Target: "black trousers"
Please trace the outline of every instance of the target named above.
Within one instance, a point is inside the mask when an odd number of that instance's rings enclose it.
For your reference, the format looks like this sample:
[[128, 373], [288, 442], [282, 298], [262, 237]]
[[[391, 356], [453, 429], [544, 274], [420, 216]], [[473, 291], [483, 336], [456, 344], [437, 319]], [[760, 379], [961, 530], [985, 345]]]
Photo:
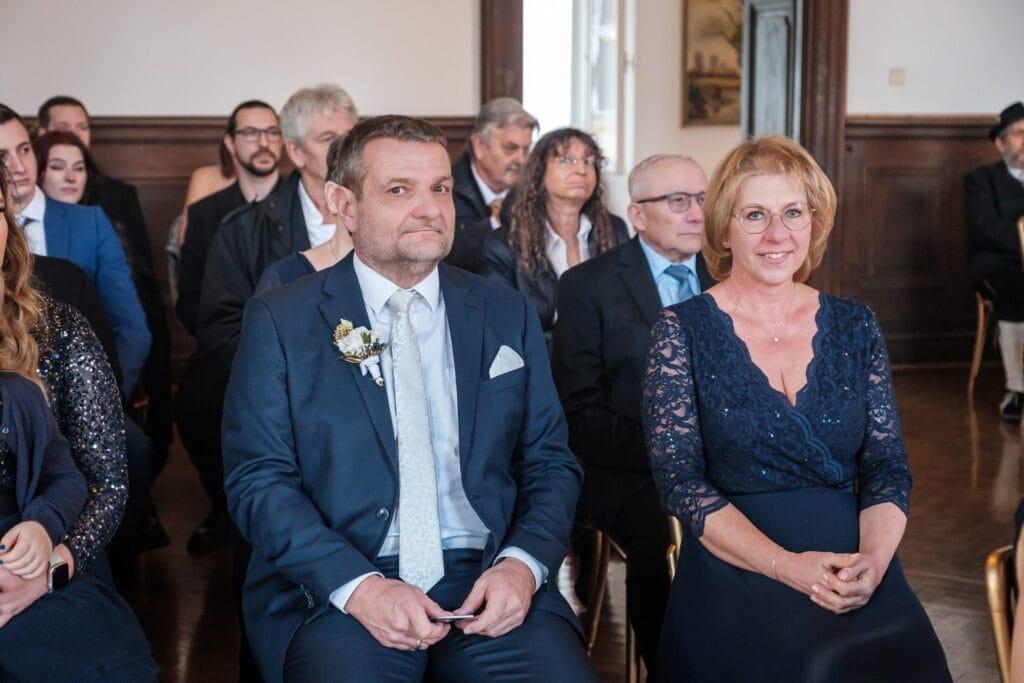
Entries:
[[997, 320], [1011, 322], [1019, 322], [1024, 321], [1024, 271], [1018, 267], [1011, 269], [992, 272], [985, 277], [985, 281], [996, 294], [993, 300], [994, 316]]
[[656, 668], [663, 621], [670, 590], [667, 560], [669, 540], [668, 514], [661, 505], [651, 476], [592, 468], [587, 470], [580, 506], [587, 514], [592, 525], [609, 535], [626, 553], [626, 572], [627, 617], [635, 632], [638, 650], [647, 668], [650, 680], [656, 680]]
[[196, 361], [191, 359], [182, 377], [174, 401], [174, 415], [180, 438], [198, 474], [202, 487], [214, 506], [226, 507], [226, 499], [224, 491], [224, 472], [221, 445], [221, 423], [224, 393], [219, 381], [220, 373], [205, 360]]

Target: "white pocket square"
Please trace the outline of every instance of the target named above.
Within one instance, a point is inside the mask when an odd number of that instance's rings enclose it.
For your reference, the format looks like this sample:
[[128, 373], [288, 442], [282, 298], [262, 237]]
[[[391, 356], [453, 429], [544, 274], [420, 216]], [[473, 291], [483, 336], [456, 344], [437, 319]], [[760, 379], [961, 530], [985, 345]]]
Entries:
[[513, 349], [506, 345], [502, 345], [499, 349], [489, 369], [489, 380], [499, 376], [520, 368], [524, 367], [524, 361]]

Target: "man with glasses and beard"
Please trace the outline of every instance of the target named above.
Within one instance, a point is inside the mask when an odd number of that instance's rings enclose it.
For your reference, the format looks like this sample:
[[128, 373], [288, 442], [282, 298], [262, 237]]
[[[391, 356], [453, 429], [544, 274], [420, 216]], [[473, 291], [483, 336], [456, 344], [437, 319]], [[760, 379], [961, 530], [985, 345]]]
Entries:
[[187, 223], [188, 227], [178, 265], [178, 297], [176, 308], [179, 318], [191, 335], [196, 336], [196, 323], [203, 272], [209, 247], [222, 219], [241, 205], [265, 198], [277, 186], [283, 140], [278, 115], [272, 106], [260, 100], [248, 100], [235, 107], [230, 116], [223, 140], [232, 158], [237, 180], [226, 188], [189, 206]]
[[1006, 379], [1006, 394], [1000, 405], [1000, 417], [1007, 422], [1019, 424], [1024, 406], [1024, 274], [1020, 241], [1016, 225], [1019, 218], [1024, 216], [1024, 102], [1015, 102], [1002, 111], [997, 122], [989, 132], [989, 137], [1002, 157], [1001, 161], [980, 166], [969, 173], [965, 179], [968, 232], [968, 268], [978, 290], [993, 299], [995, 317], [999, 322], [999, 339]]

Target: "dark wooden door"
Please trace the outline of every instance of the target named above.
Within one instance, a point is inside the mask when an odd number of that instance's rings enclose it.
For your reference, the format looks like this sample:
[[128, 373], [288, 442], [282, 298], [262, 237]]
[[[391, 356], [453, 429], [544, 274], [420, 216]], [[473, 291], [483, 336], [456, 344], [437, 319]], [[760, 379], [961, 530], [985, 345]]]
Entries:
[[803, 6], [802, 0], [747, 0], [744, 7], [743, 74], [741, 124], [745, 135], [781, 134], [798, 139], [800, 118]]

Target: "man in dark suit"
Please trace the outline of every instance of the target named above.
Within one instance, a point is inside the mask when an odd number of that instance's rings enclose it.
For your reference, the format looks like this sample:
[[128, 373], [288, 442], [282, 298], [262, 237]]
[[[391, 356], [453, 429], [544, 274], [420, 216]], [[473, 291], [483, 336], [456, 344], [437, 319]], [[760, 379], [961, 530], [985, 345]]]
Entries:
[[629, 175], [629, 216], [638, 234], [631, 241], [567, 271], [559, 281], [553, 353], [553, 372], [569, 425], [571, 447], [584, 463], [585, 479], [581, 508], [595, 527], [608, 533], [627, 554], [627, 601], [630, 621], [637, 635], [639, 648], [652, 679], [669, 585], [665, 555], [669, 543], [667, 513], [662, 509], [651, 477], [640, 417], [640, 385], [650, 326], [664, 306], [676, 304], [714, 284], [699, 253], [703, 231], [702, 205], [708, 181], [696, 161], [677, 155], [657, 155], [640, 162]]
[[480, 272], [480, 253], [488, 234], [500, 225], [500, 212], [508, 192], [517, 182], [527, 158], [538, 123], [534, 117], [524, 110], [519, 101], [509, 97], [499, 97], [488, 102], [480, 109], [465, 153], [452, 165], [453, 193], [456, 215], [455, 235], [452, 249], [445, 262], [475, 272]]
[[[515, 680], [597, 680], [584, 652], [578, 623], [554, 584], [566, 546], [581, 475], [566, 444], [565, 424], [550, 377], [544, 340], [530, 303], [520, 294], [439, 262], [451, 246], [454, 217], [450, 169], [443, 133], [426, 121], [388, 115], [362, 121], [346, 136], [328, 200], [352, 236], [355, 251], [332, 268], [255, 297], [248, 305], [223, 416], [226, 487], [233, 517], [254, 548], [246, 584], [245, 611], [248, 632], [265, 680], [317, 681], [415, 680], [488, 681], [500, 675]], [[343, 320], [388, 338], [375, 373], [355, 363]], [[456, 615], [477, 617], [448, 624]]]
[[[150, 239], [135, 186], [101, 173], [96, 181], [96, 196], [93, 202], [99, 205], [110, 220], [122, 242], [136, 290], [146, 316], [146, 321], [153, 338], [149, 354], [141, 373], [141, 385], [149, 397], [144, 430], [161, 453], [159, 460], [166, 460], [166, 449], [171, 439], [171, 420], [170, 335], [164, 303], [152, 261]], [[39, 132], [64, 131], [76, 134], [87, 147], [91, 145], [91, 126], [85, 105], [76, 98], [65, 95], [59, 95], [50, 98], [39, 107], [37, 122]]]
[[122, 390], [129, 396], [138, 381], [150, 348], [151, 338], [144, 313], [134, 286], [120, 242], [109, 220], [101, 208], [63, 203], [46, 197], [37, 185], [37, 162], [29, 140], [27, 129], [18, 113], [0, 104], [0, 158], [7, 167], [14, 205], [20, 223], [25, 230], [33, 253], [68, 259], [81, 267], [91, 278], [102, 299], [114, 329], [119, 359], [123, 374]]
[[965, 178], [966, 204], [968, 227], [968, 267], [976, 283], [993, 295], [994, 314], [999, 323], [999, 339], [1006, 379], [1006, 394], [1000, 406], [1000, 415], [1005, 422], [1019, 423], [1024, 409], [1024, 276], [1021, 245], [1016, 226], [1018, 219], [1024, 215], [1024, 103], [1016, 102], [1002, 111], [996, 125], [990, 130], [989, 137], [1002, 157], [1001, 161], [981, 166], [970, 172]]
[[288, 99], [281, 112], [280, 120], [286, 151], [296, 170], [289, 178], [280, 182], [262, 201], [246, 204], [224, 218], [212, 239], [204, 268], [195, 325], [198, 347], [191, 359], [175, 402], [179, 427], [185, 417], [191, 436], [182, 435], [213, 508], [189, 538], [189, 550], [203, 553], [225, 545], [229, 539], [229, 524], [223, 496], [223, 466], [219, 439], [223, 396], [240, 332], [243, 306], [252, 295], [264, 268], [278, 259], [325, 242], [333, 235], [334, 224], [327, 212], [324, 196], [328, 146], [335, 138], [346, 133], [357, 120], [356, 108], [348, 93], [338, 86], [324, 85], [299, 90]]

